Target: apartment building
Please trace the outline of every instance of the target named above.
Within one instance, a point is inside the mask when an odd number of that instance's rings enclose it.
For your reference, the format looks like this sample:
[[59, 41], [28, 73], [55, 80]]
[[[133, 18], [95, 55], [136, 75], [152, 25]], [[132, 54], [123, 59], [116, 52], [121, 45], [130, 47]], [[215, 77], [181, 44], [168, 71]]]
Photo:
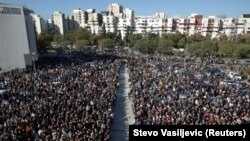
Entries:
[[105, 13], [106, 14], [102, 14], [103, 20], [103, 24], [105, 24], [105, 28], [106, 32], [115, 32], [115, 30], [117, 27], [118, 22], [118, 18], [111, 14]]
[[59, 33], [63, 35], [65, 32], [65, 17], [64, 13], [57, 11], [53, 13], [52, 18], [53, 23], [54, 27], [54, 29], [58, 31]]
[[238, 20], [237, 19], [236, 26], [237, 34], [250, 34], [250, 14], [243, 14], [243, 16], [242, 14]]
[[102, 19], [102, 15], [99, 13], [97, 13], [93, 10], [87, 10], [88, 12], [88, 26], [90, 29], [91, 33], [95, 34], [99, 34], [101, 33]]
[[215, 17], [216, 16], [210, 16], [207, 18], [203, 18], [202, 21], [202, 36], [206, 36], [204, 37], [210, 36], [212, 38], [216, 38], [220, 36], [221, 35], [220, 31], [222, 30], [222, 23], [220, 19]]
[[48, 24], [46, 20], [45, 20], [40, 16], [35, 14], [31, 14], [33, 20], [35, 25], [36, 32], [37, 34], [46, 33], [48, 32]]
[[135, 33], [141, 34], [145, 34], [151, 32], [149, 33], [154, 33], [160, 35], [161, 37], [162, 33], [165, 33], [167, 29], [166, 22], [166, 18], [164, 18], [158, 15], [158, 13], [157, 13], [153, 16], [137, 16], [134, 18], [135, 26]]
[[167, 17], [164, 12], [157, 12], [152, 16], [135, 16], [134, 11], [128, 8], [124, 8], [119, 3], [113, 3], [107, 6], [107, 11], [103, 11], [102, 13], [98, 13], [93, 9], [87, 9], [86, 11], [79, 8], [72, 11], [72, 17], [66, 19], [68, 24], [63, 24], [62, 19], [64, 19], [64, 15], [61, 13], [55, 12], [54, 17], [58, 18], [52, 18], [53, 22], [49, 23], [50, 29], [53, 25], [55, 29], [59, 30], [62, 35], [65, 31], [65, 27], [71, 29], [72, 25], [70, 23], [74, 22], [73, 28], [77, 29], [80, 27], [87, 28], [93, 33], [97, 34], [101, 33], [103, 23], [105, 24], [106, 32], [113, 32], [117, 31], [121, 33], [123, 38], [125, 37], [128, 30], [131, 32], [140, 34], [153, 33], [161, 35], [163, 33], [172, 33], [179, 32], [182, 34], [189, 36], [194, 35], [211, 36], [211, 38], [216, 38], [224, 34], [230, 37], [234, 36], [238, 34], [243, 34], [250, 33], [250, 14], [243, 14], [239, 19], [231, 18], [226, 18], [226, 16], [221, 16], [217, 17], [213, 16], [204, 17], [196, 13], [191, 14], [191, 15], [184, 18], [178, 17]]
[[221, 19], [222, 24], [222, 28], [220, 32], [222, 34], [224, 34], [229, 37], [235, 36], [237, 32], [236, 23], [236, 19], [232, 18], [223, 18], [225, 19]]
[[72, 16], [74, 17], [74, 26], [77, 30], [80, 26], [81, 27], [83, 28], [87, 26], [88, 20], [88, 12], [83, 10], [79, 8], [78, 9], [74, 9], [72, 12]]
[[118, 3], [113, 3], [107, 6], [107, 11], [113, 15], [115, 16], [119, 16], [122, 12], [123, 14], [123, 7]]

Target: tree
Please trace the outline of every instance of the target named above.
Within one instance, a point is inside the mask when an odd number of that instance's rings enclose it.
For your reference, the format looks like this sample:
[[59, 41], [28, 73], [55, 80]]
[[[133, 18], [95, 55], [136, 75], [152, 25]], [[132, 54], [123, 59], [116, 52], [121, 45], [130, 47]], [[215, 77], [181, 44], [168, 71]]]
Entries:
[[58, 34], [56, 34], [53, 39], [53, 44], [58, 46], [62, 45], [61, 44], [64, 40], [63, 41], [63, 36]]
[[127, 26], [126, 31], [126, 33], [124, 39], [125, 45], [128, 46], [127, 44], [129, 43], [130, 30], [130, 26]]
[[151, 54], [155, 52], [157, 48], [158, 44], [157, 45], [157, 40], [153, 40], [141, 39], [142, 40], [137, 40], [135, 44], [135, 48], [138, 50], [143, 53]]
[[106, 38], [106, 30], [105, 23], [103, 23], [101, 34], [102, 39], [103, 38]]
[[167, 39], [167, 40], [163, 38], [162, 37], [159, 41], [158, 48], [157, 47], [158, 52], [165, 54], [168, 54], [172, 52], [172, 49], [174, 45], [174, 42], [171, 40]]
[[85, 28], [79, 28], [76, 32], [75, 34], [76, 38], [76, 40], [80, 40], [84, 39], [90, 41], [91, 40], [91, 36], [92, 36], [90, 31]]
[[184, 48], [186, 44], [186, 42], [187, 42], [185, 38], [181, 38], [177, 43], [177, 47], [179, 47]]
[[94, 34], [91, 36], [91, 44], [94, 45], [98, 45], [98, 42], [100, 38], [98, 35]]
[[42, 33], [36, 36], [36, 38], [37, 48], [39, 53], [46, 53], [47, 51], [48, 45], [49, 47], [53, 39], [52, 38], [49, 34], [46, 34]]
[[136, 40], [141, 40], [143, 38], [141, 34], [132, 34], [130, 35], [129, 36], [129, 43], [131, 47], [134, 47], [136, 42], [138, 41]]
[[114, 41], [111, 39], [102, 39], [99, 41], [99, 45], [101, 45], [101, 46], [106, 48], [113, 49], [114, 47]]
[[225, 55], [229, 57], [231, 57], [233, 53], [234, 45], [233, 43], [227, 40], [221, 40], [223, 41], [219, 41], [218, 45], [219, 51], [220, 54]]
[[77, 49], [82, 49], [86, 46], [89, 45], [89, 41], [84, 39], [80, 40], [77, 40], [75, 45]]
[[250, 57], [250, 46], [246, 44], [238, 44], [236, 48], [233, 53], [233, 56], [237, 58], [245, 58]]

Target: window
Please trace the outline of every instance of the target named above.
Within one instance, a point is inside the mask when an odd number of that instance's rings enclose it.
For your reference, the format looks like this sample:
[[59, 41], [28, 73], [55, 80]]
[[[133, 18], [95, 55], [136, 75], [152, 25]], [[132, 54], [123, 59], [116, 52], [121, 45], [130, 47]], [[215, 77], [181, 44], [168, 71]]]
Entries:
[[21, 14], [21, 9], [19, 8], [15, 8], [3, 7], [3, 9], [2, 7], [0, 11], [2, 11], [0, 13], [7, 14]]

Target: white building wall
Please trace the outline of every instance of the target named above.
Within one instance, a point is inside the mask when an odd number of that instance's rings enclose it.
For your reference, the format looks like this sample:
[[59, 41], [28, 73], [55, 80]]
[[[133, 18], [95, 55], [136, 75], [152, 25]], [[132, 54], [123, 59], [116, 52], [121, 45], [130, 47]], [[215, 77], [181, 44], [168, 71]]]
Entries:
[[46, 33], [48, 32], [48, 25], [46, 21], [41, 17], [37, 15], [33, 14], [31, 15], [35, 24], [35, 27], [37, 34]]
[[65, 33], [65, 24], [64, 26], [65, 22], [65, 18], [63, 13], [61, 12], [54, 12], [52, 18], [54, 26], [54, 29], [60, 32], [60, 34], [64, 35], [63, 34]]
[[112, 34], [115, 30], [115, 27], [117, 27], [117, 20], [115, 16], [111, 15], [106, 15], [108, 16], [103, 16], [103, 22], [105, 25], [106, 32], [112, 32]]
[[83, 27], [81, 28], [83, 28], [87, 26], [88, 15], [87, 12], [81, 9], [74, 9], [72, 13], [72, 14], [74, 18], [75, 24], [75, 28]]
[[195, 19], [194, 18], [190, 18], [189, 21], [189, 28], [188, 35], [194, 35], [196, 31], [195, 30]]

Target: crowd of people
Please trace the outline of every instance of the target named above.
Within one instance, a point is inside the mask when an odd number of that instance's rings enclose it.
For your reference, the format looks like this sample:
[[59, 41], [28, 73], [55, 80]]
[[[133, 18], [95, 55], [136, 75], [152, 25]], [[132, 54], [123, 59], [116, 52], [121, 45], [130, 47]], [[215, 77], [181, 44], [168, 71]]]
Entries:
[[[130, 96], [132, 97], [135, 116], [135, 124], [140, 125], [209, 125], [225, 125], [246, 124], [250, 124], [250, 100], [249, 91], [243, 92], [241, 90], [248, 90], [250, 89], [249, 85], [242, 83], [239, 85], [221, 85], [221, 81], [225, 78], [216, 76], [206, 73], [206, 69], [210, 67], [213, 64], [205, 63], [201, 64], [193, 63], [185, 64], [185, 62], [179, 62], [179, 65], [174, 65], [173, 62], [165, 61], [136, 59], [138, 60], [130, 60], [128, 64], [131, 87]], [[202, 76], [203, 82], [198, 79], [183, 79], [187, 73], [193, 74], [197, 76]], [[176, 67], [180, 67], [177, 70]]]
[[[37, 66], [36, 70], [23, 70], [19, 71], [15, 70], [3, 73], [0, 76], [0, 86], [6, 91], [0, 95], [0, 140], [4, 140], [8, 141], [15, 140], [38, 141], [42, 140], [65, 141], [106, 141], [110, 140], [110, 128], [112, 120], [112, 105], [116, 95], [117, 88], [116, 84], [118, 80], [118, 75], [120, 64], [120, 60], [110, 59], [112, 60], [100, 58], [97, 60], [89, 62], [83, 62], [76, 64], [74, 60], [65, 63], [65, 59], [55, 59], [49, 60], [45, 59], [39, 63], [46, 62], [48, 64]], [[64, 63], [58, 63], [57, 61], [62, 62]]]
[[[0, 74], [0, 89], [4, 89], [5, 92], [0, 94], [0, 140], [17, 140], [38, 141], [42, 140], [63, 141], [106, 141], [110, 140], [110, 129], [112, 122], [113, 115], [112, 110], [113, 105], [119, 85], [118, 73], [123, 60], [107, 56], [83, 55], [79, 52], [75, 52], [63, 57], [54, 58], [50, 56], [37, 62], [36, 69], [16, 70]], [[246, 124], [250, 124], [250, 98], [249, 93], [241, 93], [241, 88], [250, 89], [249, 85], [245, 84], [237, 85], [221, 85], [220, 83], [224, 78], [211, 75], [205, 71], [211, 65], [208, 63], [185, 63], [181, 62], [177, 65], [169, 61], [158, 60], [154, 59], [136, 58], [128, 57], [127, 65], [129, 73], [130, 89], [129, 95], [133, 101], [133, 106], [136, 125], [213, 125], [220, 124], [225, 125]], [[189, 74], [200, 75], [206, 83], [201, 83], [196, 79], [188, 79]]]

